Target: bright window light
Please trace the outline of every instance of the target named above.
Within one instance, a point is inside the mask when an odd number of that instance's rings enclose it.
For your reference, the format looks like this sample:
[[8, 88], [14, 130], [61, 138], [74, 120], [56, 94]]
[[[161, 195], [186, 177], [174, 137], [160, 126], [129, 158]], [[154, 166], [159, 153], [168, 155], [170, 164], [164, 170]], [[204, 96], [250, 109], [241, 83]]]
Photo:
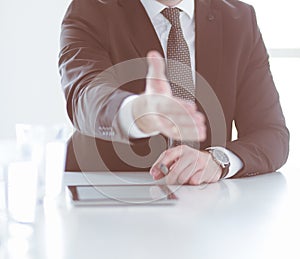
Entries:
[[269, 49], [286, 48], [290, 48], [294, 49], [296, 48], [300, 49], [300, 32], [299, 34], [300, 18], [299, 14], [300, 6], [300, 0], [287, 0], [283, 1], [275, 0], [245, 0], [244, 2], [251, 4], [255, 9], [259, 26], [262, 32], [264, 40], [266, 44]]

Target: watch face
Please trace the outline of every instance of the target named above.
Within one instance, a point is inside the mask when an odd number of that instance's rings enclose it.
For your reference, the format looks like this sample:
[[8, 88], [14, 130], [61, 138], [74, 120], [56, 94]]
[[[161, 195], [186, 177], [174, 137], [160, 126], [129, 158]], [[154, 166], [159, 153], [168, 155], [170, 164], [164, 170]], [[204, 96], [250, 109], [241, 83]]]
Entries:
[[213, 154], [216, 160], [217, 159], [221, 164], [225, 165], [229, 164], [230, 161], [229, 160], [228, 156], [222, 151], [215, 149], [214, 151], [213, 149]]

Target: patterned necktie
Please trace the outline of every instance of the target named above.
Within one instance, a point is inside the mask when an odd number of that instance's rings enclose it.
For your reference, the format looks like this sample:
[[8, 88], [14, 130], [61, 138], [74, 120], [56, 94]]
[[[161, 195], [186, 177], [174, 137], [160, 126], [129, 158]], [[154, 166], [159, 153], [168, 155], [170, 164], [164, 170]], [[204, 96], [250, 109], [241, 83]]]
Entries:
[[[188, 101], [195, 102], [195, 87], [192, 76], [190, 55], [188, 46], [184, 38], [183, 31], [182, 32], [179, 16], [180, 18], [180, 10], [177, 8], [165, 8], [162, 12], [166, 19], [171, 23], [171, 27], [168, 38], [167, 47], [167, 72], [173, 95], [184, 100]], [[188, 145], [195, 148], [199, 148], [199, 143], [191, 141], [181, 141], [168, 138], [168, 148], [183, 144]]]
[[171, 27], [168, 38], [167, 47], [167, 72], [173, 94], [175, 96], [185, 100], [195, 102], [195, 87], [193, 81], [191, 67], [190, 55], [188, 46], [184, 38], [183, 32], [181, 28], [179, 16], [180, 16], [180, 10], [177, 8], [165, 8], [162, 12], [166, 19], [171, 23]]
[[[184, 38], [183, 32], [181, 28], [179, 16], [180, 16], [180, 10], [177, 8], [166, 8], [161, 12], [171, 24], [171, 28], [169, 33], [167, 45], [167, 72], [173, 95], [176, 97], [183, 99], [187, 101], [195, 102], [195, 87], [192, 76], [190, 55], [188, 46]], [[168, 148], [183, 144], [188, 145], [195, 148], [199, 148], [199, 143], [191, 141], [181, 141], [168, 138]]]

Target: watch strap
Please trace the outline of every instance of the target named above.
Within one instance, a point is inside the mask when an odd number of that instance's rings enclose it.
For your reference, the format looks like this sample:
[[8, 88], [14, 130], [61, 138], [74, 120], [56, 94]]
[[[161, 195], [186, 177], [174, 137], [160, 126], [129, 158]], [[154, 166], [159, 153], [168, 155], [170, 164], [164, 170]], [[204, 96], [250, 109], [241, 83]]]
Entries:
[[[224, 178], [228, 175], [229, 171], [229, 169], [230, 163], [229, 163], [224, 166], [222, 166], [220, 162], [216, 159], [213, 153], [214, 148], [207, 148], [206, 151], [208, 151], [211, 155], [212, 159], [214, 160], [216, 164], [218, 164], [221, 169], [221, 174], [220, 179]], [[221, 151], [221, 152], [225, 153], [222, 151]]]

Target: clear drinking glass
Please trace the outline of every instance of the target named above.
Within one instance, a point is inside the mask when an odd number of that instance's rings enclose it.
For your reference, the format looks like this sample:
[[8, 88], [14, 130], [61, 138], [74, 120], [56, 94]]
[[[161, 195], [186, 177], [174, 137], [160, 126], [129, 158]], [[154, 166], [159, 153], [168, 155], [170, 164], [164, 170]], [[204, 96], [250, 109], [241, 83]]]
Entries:
[[71, 133], [70, 128], [65, 125], [55, 125], [51, 126], [23, 124], [17, 124], [16, 127], [17, 144], [23, 155], [29, 157], [34, 162], [37, 167], [38, 179], [38, 191], [37, 196], [39, 202], [43, 202], [45, 196], [54, 198], [59, 195], [62, 185], [62, 180], [65, 164], [66, 142]]
[[35, 228], [39, 220], [38, 212], [45, 196], [53, 198], [57, 197], [61, 191], [65, 160], [66, 141], [71, 133], [71, 129], [63, 125], [47, 126], [42, 125], [16, 124], [16, 140], [0, 140], [0, 245], [0, 258], [27, 258], [30, 252], [31, 239], [34, 238]]
[[9, 232], [9, 225], [8, 202], [8, 196], [7, 181], [8, 167], [11, 162], [16, 161], [17, 155], [16, 141], [11, 139], [1, 139], [0, 142], [0, 258], [7, 258], [7, 247]]

